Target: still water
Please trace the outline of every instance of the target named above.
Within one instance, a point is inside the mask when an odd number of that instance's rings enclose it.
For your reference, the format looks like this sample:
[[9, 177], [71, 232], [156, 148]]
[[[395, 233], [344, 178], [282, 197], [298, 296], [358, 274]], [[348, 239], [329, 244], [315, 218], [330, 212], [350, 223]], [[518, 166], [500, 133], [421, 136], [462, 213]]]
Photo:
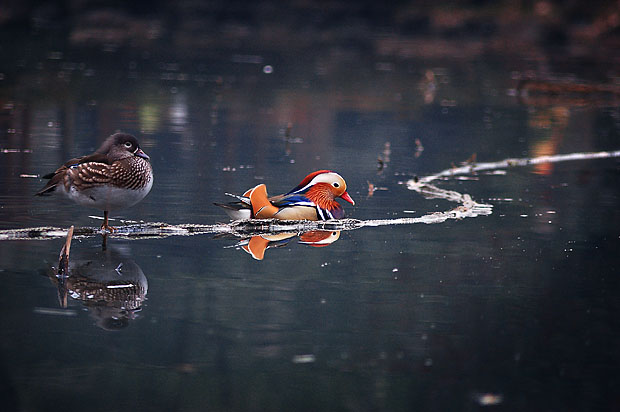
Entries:
[[[187, 236], [108, 238], [105, 251], [100, 236], [77, 237], [71, 246], [71, 276], [63, 292], [53, 273], [64, 238], [0, 241], [1, 377], [5, 410], [381, 410], [472, 410], [493, 404], [510, 410], [610, 410], [618, 406], [619, 325], [620, 170], [617, 157], [509, 167], [433, 180], [435, 187], [470, 195], [474, 201], [492, 206], [492, 213], [429, 224], [384, 225], [343, 231], [323, 248], [294, 236], [271, 243], [259, 261], [239, 247], [240, 238], [209, 233]], [[111, 214], [119, 227], [122, 220], [207, 225], [229, 221], [213, 203], [227, 200], [224, 193], [240, 193], [264, 181], [272, 194], [286, 192], [313, 170], [332, 169], [344, 176], [356, 205], [343, 204], [348, 217], [361, 220], [413, 218], [454, 209], [458, 205], [443, 198], [426, 198], [406, 184], [459, 165], [548, 155], [619, 150], [619, 111], [613, 96], [555, 94], [535, 99], [514, 89], [532, 61], [503, 59], [501, 55], [429, 60], [335, 50], [318, 55], [223, 54], [196, 62], [106, 51], [119, 65], [77, 53], [49, 53], [24, 73], [11, 65], [2, 80], [0, 122], [0, 230], [42, 227], [99, 227], [101, 212], [80, 207], [60, 197], [40, 198], [32, 195], [45, 184], [40, 177], [70, 158], [93, 152], [108, 135], [118, 130], [135, 134], [152, 161], [155, 182], [151, 193], [137, 206]], [[131, 293], [101, 296], [95, 291], [120, 289], [131, 284]]]

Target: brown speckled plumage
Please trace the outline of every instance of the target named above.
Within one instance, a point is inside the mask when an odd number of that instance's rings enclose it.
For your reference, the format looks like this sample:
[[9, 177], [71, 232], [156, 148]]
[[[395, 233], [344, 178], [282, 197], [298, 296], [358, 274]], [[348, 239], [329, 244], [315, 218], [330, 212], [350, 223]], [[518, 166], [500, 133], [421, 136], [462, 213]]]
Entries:
[[69, 160], [54, 172], [43, 177], [51, 180], [36, 194], [40, 196], [50, 195], [58, 189], [73, 201], [82, 205], [97, 208], [104, 211], [104, 228], [110, 228], [107, 224], [108, 211], [130, 207], [144, 198], [149, 192], [152, 186], [153, 178], [152, 168], [148, 157], [140, 148], [137, 140], [134, 136], [122, 133], [116, 133], [108, 138], [97, 151], [89, 155]]
[[145, 159], [135, 156], [118, 160], [109, 164], [97, 162], [92, 162], [82, 163], [72, 167], [63, 166], [64, 170], [55, 172], [62, 175], [64, 188], [68, 191], [72, 185], [78, 190], [83, 190], [94, 187], [98, 185], [111, 185], [116, 187], [130, 190], [134, 190], [144, 188], [152, 179], [152, 171], [150, 163]]

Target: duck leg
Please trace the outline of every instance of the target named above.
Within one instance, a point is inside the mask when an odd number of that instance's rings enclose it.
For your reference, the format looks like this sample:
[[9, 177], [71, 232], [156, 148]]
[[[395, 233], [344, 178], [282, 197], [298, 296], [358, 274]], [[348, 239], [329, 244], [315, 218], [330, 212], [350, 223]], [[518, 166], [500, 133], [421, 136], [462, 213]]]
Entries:
[[101, 230], [104, 230], [109, 232], [112, 233], [115, 231], [115, 228], [111, 226], [109, 226], [108, 222], [108, 218], [109, 212], [106, 210], [104, 210], [104, 221], [102, 225], [101, 226]]

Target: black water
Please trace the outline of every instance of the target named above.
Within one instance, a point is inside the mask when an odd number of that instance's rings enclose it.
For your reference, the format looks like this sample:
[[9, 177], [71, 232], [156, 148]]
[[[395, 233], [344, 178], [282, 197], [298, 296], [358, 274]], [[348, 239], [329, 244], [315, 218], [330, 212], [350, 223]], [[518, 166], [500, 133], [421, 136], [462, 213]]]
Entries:
[[[4, 410], [474, 410], [491, 403], [507, 410], [613, 410], [620, 407], [619, 343], [620, 164], [614, 158], [530, 166], [436, 182], [439, 187], [470, 194], [476, 201], [493, 204], [493, 214], [438, 224], [371, 227], [342, 232], [336, 243], [320, 248], [300, 244], [297, 239], [267, 250], [261, 262], [234, 246], [238, 240], [207, 235], [130, 240], [110, 238], [103, 253], [99, 236], [75, 240], [70, 255], [77, 266], [123, 263], [118, 277], [148, 287], [139, 310], [92, 303], [74, 293], [63, 310], [52, 276], [63, 240], [0, 241], [1, 376]], [[161, 56], [134, 48], [84, 50], [70, 47], [13, 61], [4, 55], [5, 70], [0, 86], [0, 228], [99, 226], [100, 211], [84, 209], [61, 198], [39, 198], [32, 195], [44, 184], [40, 177], [71, 157], [92, 152], [106, 136], [118, 130], [135, 134], [152, 160], [156, 180], [150, 194], [139, 205], [113, 214], [113, 218], [152, 222], [213, 224], [227, 219], [212, 203], [225, 200], [224, 192], [240, 193], [262, 181], [273, 194], [286, 191], [315, 169], [332, 169], [342, 174], [357, 205], [344, 205], [348, 217], [367, 219], [414, 217], [455, 207], [443, 199], [426, 199], [402, 184], [412, 178], [436, 173], [473, 156], [481, 161], [620, 148], [617, 99], [607, 96], [554, 94], [535, 101], [515, 97], [518, 78], [541, 62], [496, 52], [447, 58], [385, 55], [352, 45], [327, 45], [308, 51], [223, 50], [194, 58]], [[562, 60], [557, 70], [592, 80], [598, 67]]]

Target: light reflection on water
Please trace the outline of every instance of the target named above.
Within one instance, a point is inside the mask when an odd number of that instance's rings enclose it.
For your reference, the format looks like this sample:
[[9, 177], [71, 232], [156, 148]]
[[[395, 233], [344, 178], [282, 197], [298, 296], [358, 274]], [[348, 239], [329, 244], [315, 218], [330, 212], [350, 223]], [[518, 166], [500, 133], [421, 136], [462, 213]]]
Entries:
[[[125, 400], [120, 404], [161, 409], [175, 396], [177, 409], [192, 409], [205, 402], [219, 409], [281, 408], [288, 404], [302, 408], [409, 410], [415, 405], [461, 410], [483, 400], [496, 400], [511, 407], [538, 402], [560, 409], [569, 406], [575, 384], [591, 388], [618, 377], [609, 367], [618, 363], [612, 343], [618, 337], [616, 300], [618, 164], [614, 158], [581, 162], [542, 164], [495, 175], [473, 174], [471, 180], [443, 180], [437, 185], [494, 205], [491, 215], [433, 225], [388, 226], [341, 232], [327, 247], [304, 247], [292, 239], [255, 238], [255, 245], [268, 248], [262, 260], [233, 248], [239, 240], [212, 239], [208, 235], [132, 240], [108, 238], [109, 247], [127, 247], [137, 268], [148, 278], [148, 294], [137, 319], [123, 323], [123, 315], [110, 316], [126, 327], [114, 334], [99, 327], [91, 309], [75, 300], [71, 305], [77, 316], [55, 316], [57, 287], [47, 277], [48, 268], [57, 262], [60, 240], [0, 243], [5, 374], [18, 399], [35, 409], [50, 398], [64, 405], [67, 399], [101, 400], [103, 392]], [[155, 186], [143, 202], [113, 217], [154, 222], [212, 224], [228, 220], [211, 202], [221, 200], [224, 192], [239, 193], [261, 181], [274, 193], [284, 192], [311, 171], [329, 167], [344, 176], [357, 206], [347, 208], [347, 216], [362, 220], [404, 218], [448, 210], [455, 206], [444, 199], [426, 199], [404, 186], [409, 180], [441, 171], [468, 159], [476, 162], [584, 151], [617, 150], [617, 113], [608, 106], [575, 104], [573, 99], [525, 102], [510, 94], [512, 68], [455, 61], [427, 64], [415, 61], [360, 61], [353, 71], [349, 55], [308, 66], [262, 60], [257, 64], [234, 57], [223, 72], [184, 74], [177, 66], [161, 66], [166, 76], [152, 76], [130, 67], [138, 76], [117, 77], [98, 69], [78, 85], [75, 73], [63, 79], [62, 95], [6, 93], [12, 108], [2, 111], [1, 147], [23, 150], [18, 153], [0, 153], [0, 228], [96, 226], [88, 211], [60, 199], [39, 199], [32, 196], [42, 182], [19, 174], [45, 174], [69, 157], [93, 151], [108, 134], [118, 129], [138, 135], [154, 166]], [[101, 254], [100, 238], [76, 239], [72, 254]], [[606, 401], [608, 394], [582, 394], [584, 404]], [[83, 393], [71, 393], [70, 386], [79, 384]], [[273, 64], [273, 73], [264, 73], [265, 64]], [[18, 91], [28, 81], [16, 79]]]

